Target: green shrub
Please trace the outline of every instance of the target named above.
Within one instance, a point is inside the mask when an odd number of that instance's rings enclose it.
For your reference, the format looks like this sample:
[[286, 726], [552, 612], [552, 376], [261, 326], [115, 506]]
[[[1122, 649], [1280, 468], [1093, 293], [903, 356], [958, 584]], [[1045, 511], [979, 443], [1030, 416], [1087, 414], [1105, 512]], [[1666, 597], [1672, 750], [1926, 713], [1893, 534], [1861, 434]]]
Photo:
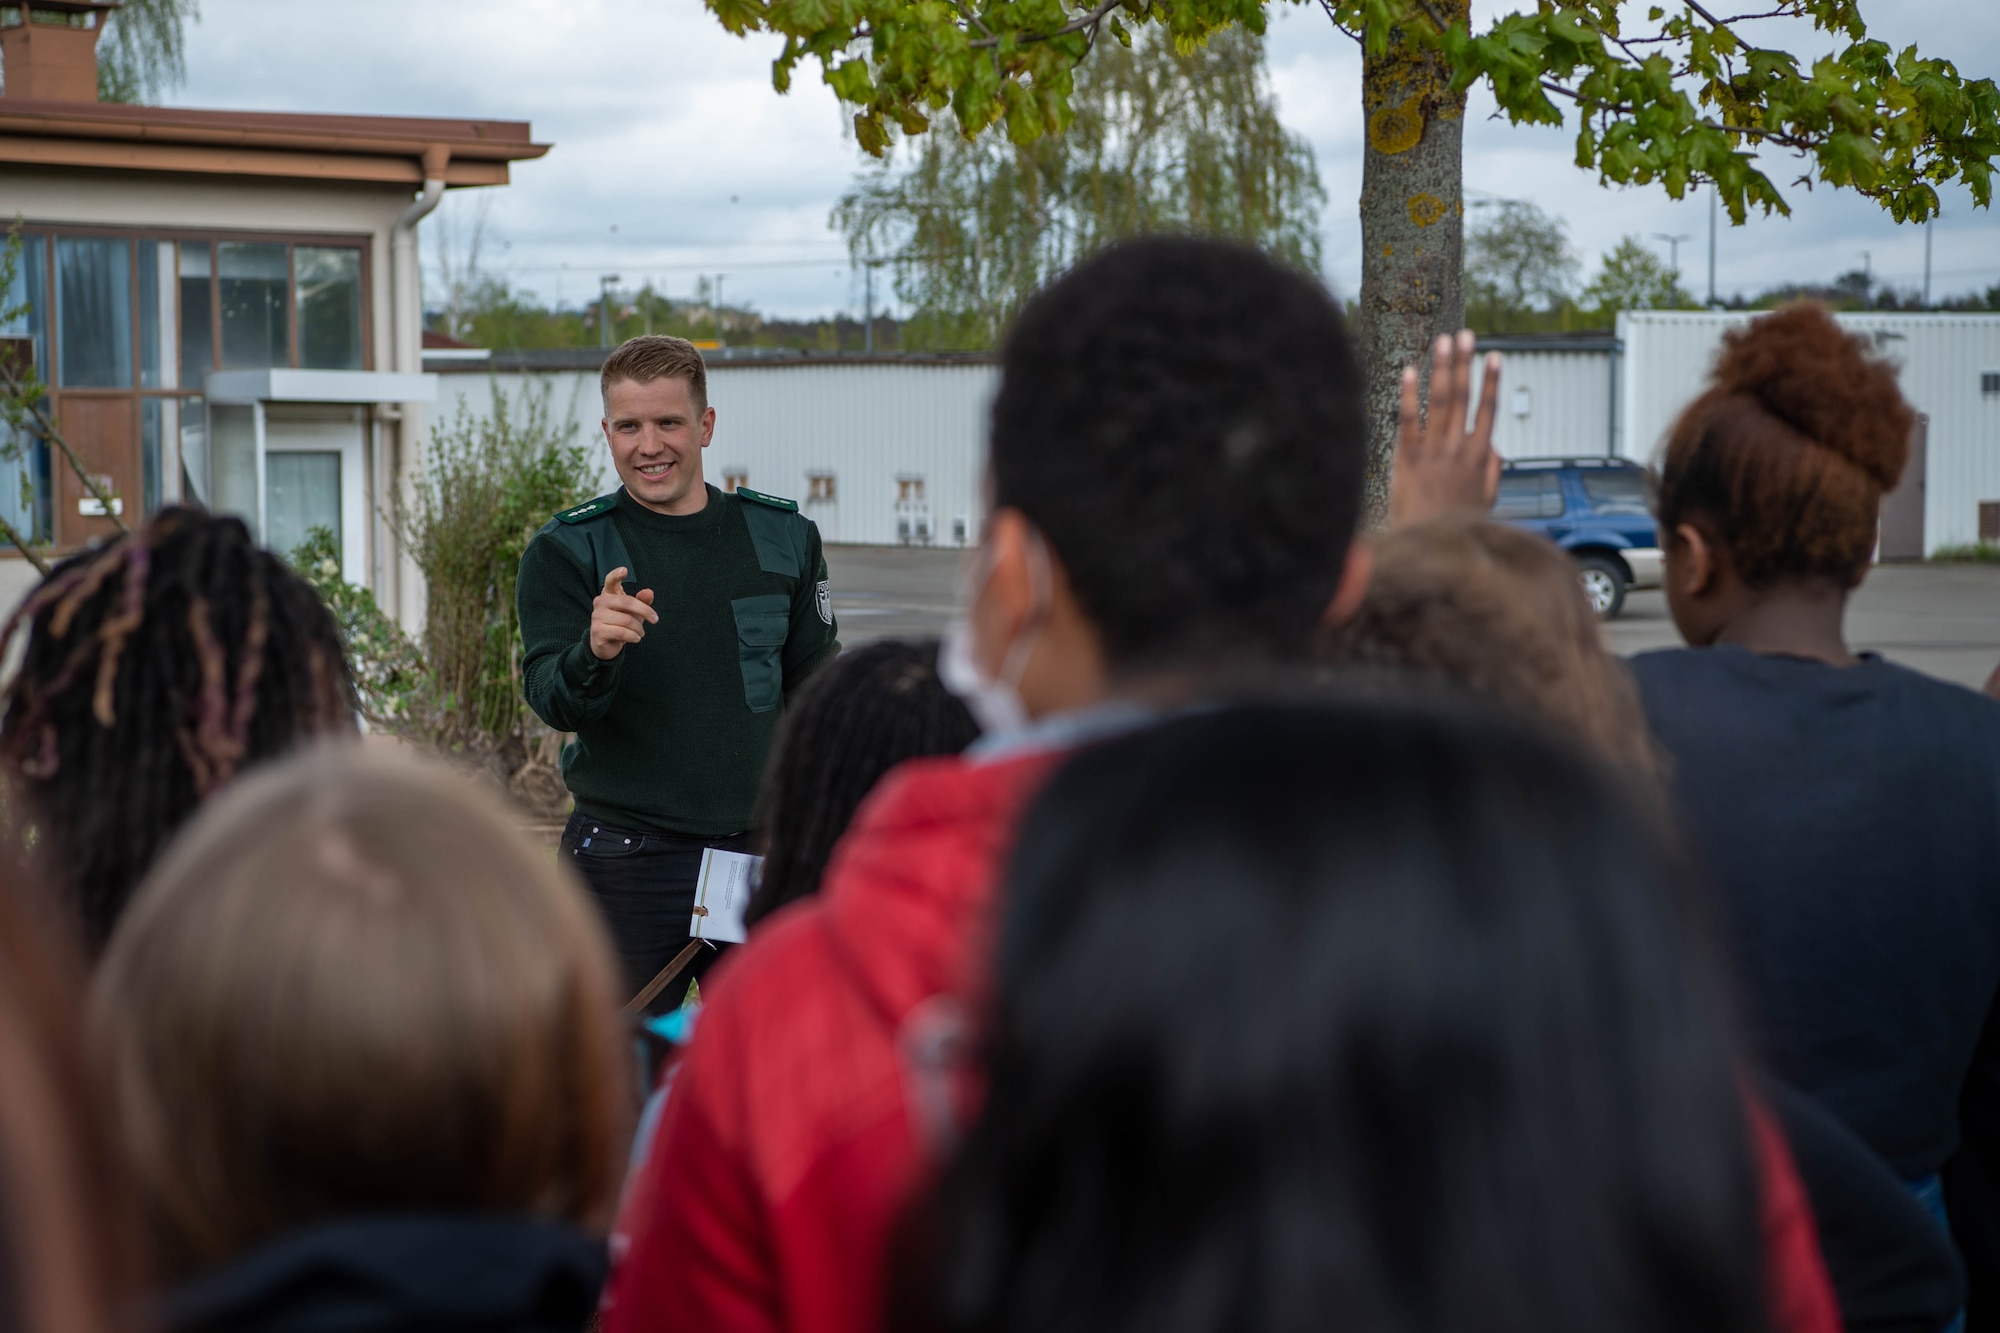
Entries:
[[2000, 563], [2000, 545], [1983, 541], [1978, 543], [1940, 548], [1928, 558], [1935, 563]]
[[427, 743], [436, 733], [440, 709], [435, 685], [419, 650], [379, 606], [369, 589], [343, 580], [336, 535], [323, 525], [310, 528], [305, 541], [287, 556], [292, 566], [315, 588], [334, 615], [357, 688], [361, 711], [371, 728]]
[[394, 520], [428, 587], [422, 654], [439, 701], [434, 746], [483, 764], [520, 793], [531, 768], [544, 770], [535, 785], [546, 793], [556, 751], [552, 736], [527, 708], [522, 695], [515, 583], [521, 557], [532, 535], [557, 512], [590, 497], [596, 474], [589, 453], [551, 413], [547, 388], [525, 390], [512, 400], [495, 385], [491, 416], [475, 417], [461, 405], [456, 417], [430, 431], [421, 478], [409, 505], [398, 505]]

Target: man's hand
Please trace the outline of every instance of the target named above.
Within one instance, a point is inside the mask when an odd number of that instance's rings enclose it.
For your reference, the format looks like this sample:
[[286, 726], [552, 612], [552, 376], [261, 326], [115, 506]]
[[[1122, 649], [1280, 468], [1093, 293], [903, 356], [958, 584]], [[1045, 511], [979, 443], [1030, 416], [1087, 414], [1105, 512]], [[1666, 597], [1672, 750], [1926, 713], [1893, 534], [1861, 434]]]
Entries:
[[1482, 395], [1471, 430], [1467, 430], [1475, 339], [1468, 329], [1454, 339], [1441, 334], [1433, 348], [1428, 419], [1420, 419], [1417, 369], [1406, 366], [1402, 375], [1399, 431], [1390, 497], [1390, 526], [1398, 527], [1460, 512], [1483, 514], [1492, 509], [1502, 464], [1491, 443], [1499, 393], [1501, 357], [1489, 352]]
[[658, 622], [659, 616], [652, 606], [654, 595], [652, 589], [643, 589], [635, 596], [624, 594], [622, 586], [629, 570], [621, 566], [607, 574], [601, 593], [594, 598], [588, 637], [589, 650], [599, 659], [608, 661], [618, 656], [626, 644], [637, 643], [643, 638], [646, 626]]

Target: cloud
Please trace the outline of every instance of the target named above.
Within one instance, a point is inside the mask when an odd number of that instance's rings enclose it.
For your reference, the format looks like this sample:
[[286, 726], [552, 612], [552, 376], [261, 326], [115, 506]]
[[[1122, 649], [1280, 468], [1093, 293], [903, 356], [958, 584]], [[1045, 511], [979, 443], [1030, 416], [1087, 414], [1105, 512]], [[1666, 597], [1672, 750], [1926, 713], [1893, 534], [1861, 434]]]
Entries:
[[[555, 150], [544, 160], [516, 165], [513, 185], [490, 193], [497, 266], [517, 285], [574, 304], [594, 294], [602, 272], [686, 293], [701, 274], [727, 273], [726, 294], [771, 313], [806, 316], [859, 307], [860, 291], [826, 216], [863, 162], [840, 108], [811, 67], [801, 67], [787, 96], [770, 87], [775, 39], [730, 37], [696, 0], [359, 0], [336, 7], [255, 0], [203, 0], [201, 22], [189, 35], [189, 79], [174, 103], [276, 110], [526, 119]], [[1491, 101], [1476, 93], [1466, 124], [1466, 186], [1492, 196], [1526, 197], [1568, 220], [1577, 249], [1592, 260], [1625, 234], [1686, 233], [1697, 238], [1680, 249], [1690, 287], [1705, 285], [1708, 208], [1704, 199], [1675, 204], [1656, 188], [1607, 191], [1572, 165], [1572, 133], [1512, 127], [1490, 119]], [[1328, 195], [1325, 255], [1329, 280], [1350, 295], [1360, 280], [1360, 98], [1358, 54], [1316, 6], [1274, 4], [1269, 47], [1271, 76], [1285, 122], [1313, 145]], [[1723, 292], [1825, 278], [1860, 265], [1867, 249], [1876, 272], [1908, 287], [1922, 281], [1922, 230], [1897, 227], [1870, 201], [1823, 190], [1787, 189], [1795, 216], [1719, 232], [1717, 282]], [[1886, 41], [1949, 53], [1966, 74], [2000, 75], [2000, 5], [1983, 0], [1872, 0], [1868, 15]], [[1941, 294], [2000, 283], [2000, 217], [1972, 210], [1963, 191], [1949, 194], [1934, 237], [1936, 288]]]

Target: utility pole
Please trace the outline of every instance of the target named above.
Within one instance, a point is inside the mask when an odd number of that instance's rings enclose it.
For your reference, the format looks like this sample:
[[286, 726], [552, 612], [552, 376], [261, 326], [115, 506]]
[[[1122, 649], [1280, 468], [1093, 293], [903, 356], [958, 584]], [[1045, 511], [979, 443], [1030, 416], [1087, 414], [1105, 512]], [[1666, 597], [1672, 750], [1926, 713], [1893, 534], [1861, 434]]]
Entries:
[[874, 273], [880, 261], [866, 259], [864, 265], [864, 352], [871, 354], [874, 350], [874, 319], [872, 295]]
[[1862, 294], [1862, 302], [1864, 310], [1872, 306], [1873, 285], [1872, 276], [1872, 253], [1867, 250], [1859, 252], [1864, 260], [1864, 286]]
[[1661, 233], [1653, 233], [1653, 238], [1665, 241], [1670, 244], [1670, 267], [1677, 281], [1680, 274], [1678, 259], [1678, 244], [1693, 238], [1683, 233], [1678, 235]]
[[722, 299], [723, 285], [726, 274], [718, 272], [715, 276], [714, 295], [714, 316], [716, 339], [719, 344], [722, 339], [722, 314], [723, 306]]
[[1925, 234], [1925, 256], [1923, 298], [1924, 309], [1929, 310], [1932, 305], [1932, 281], [1933, 226], [1935, 218], [1926, 219]]
[[1716, 293], [1716, 258], [1718, 202], [1719, 191], [1715, 183], [1711, 182], [1711, 207], [1708, 256], [1708, 279], [1707, 308], [1714, 309], [1718, 304]]
[[606, 274], [601, 277], [600, 307], [598, 312], [600, 328], [600, 344], [603, 349], [609, 350], [613, 346], [611, 329], [612, 317], [611, 305], [612, 299], [611, 288], [621, 278], [616, 274]]

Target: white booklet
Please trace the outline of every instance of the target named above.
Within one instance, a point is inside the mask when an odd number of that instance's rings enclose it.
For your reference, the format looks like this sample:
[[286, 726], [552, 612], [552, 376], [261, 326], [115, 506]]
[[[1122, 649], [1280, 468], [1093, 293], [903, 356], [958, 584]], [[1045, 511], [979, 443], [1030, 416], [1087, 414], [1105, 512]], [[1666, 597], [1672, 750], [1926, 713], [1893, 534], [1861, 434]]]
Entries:
[[690, 928], [691, 938], [739, 944], [747, 939], [745, 915], [764, 858], [758, 856], [709, 848], [704, 850], [697, 881], [695, 905]]

